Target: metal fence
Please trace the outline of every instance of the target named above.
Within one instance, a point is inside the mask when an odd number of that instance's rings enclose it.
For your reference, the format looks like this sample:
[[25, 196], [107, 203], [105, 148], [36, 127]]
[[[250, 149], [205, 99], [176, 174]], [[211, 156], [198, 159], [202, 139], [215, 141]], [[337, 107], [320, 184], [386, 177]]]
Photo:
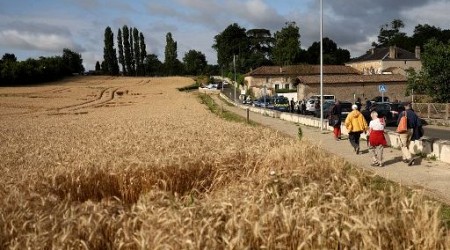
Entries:
[[449, 103], [413, 103], [413, 108], [416, 113], [421, 117], [423, 118], [434, 119], [443, 119], [448, 121], [449, 119], [450, 105]]

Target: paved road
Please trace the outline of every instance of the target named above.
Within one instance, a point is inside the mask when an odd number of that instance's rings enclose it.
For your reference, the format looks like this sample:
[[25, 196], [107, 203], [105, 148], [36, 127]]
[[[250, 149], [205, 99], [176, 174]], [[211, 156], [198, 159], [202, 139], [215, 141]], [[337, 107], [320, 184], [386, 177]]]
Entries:
[[[442, 127], [431, 125], [426, 125], [425, 127], [424, 125], [425, 136], [427, 137], [434, 138], [438, 138], [442, 140], [450, 140], [450, 128], [446, 127]], [[395, 131], [396, 128], [394, 127], [388, 127], [387, 130]]]
[[[347, 140], [335, 141], [332, 135], [329, 131], [320, 131], [320, 129], [306, 126], [301, 126], [304, 138], [312, 143], [317, 145], [331, 153], [339, 156], [353, 164], [383, 177], [409, 187], [415, 190], [422, 190], [427, 194], [450, 205], [450, 164], [438, 161], [423, 159], [419, 160], [419, 164], [409, 167], [404, 163], [403, 164], [400, 150], [389, 148], [384, 149], [385, 168], [370, 167], [371, 156], [368, 152], [365, 143], [361, 143], [363, 154], [355, 155], [354, 151]], [[258, 123], [276, 130], [297, 139], [298, 125], [285, 121], [261, 115], [254, 113], [250, 113], [250, 119]], [[227, 105], [223, 105], [224, 108], [242, 116], [246, 118], [246, 110], [235, 107], [231, 107]], [[216, 96], [214, 96], [216, 102], [223, 102]]]

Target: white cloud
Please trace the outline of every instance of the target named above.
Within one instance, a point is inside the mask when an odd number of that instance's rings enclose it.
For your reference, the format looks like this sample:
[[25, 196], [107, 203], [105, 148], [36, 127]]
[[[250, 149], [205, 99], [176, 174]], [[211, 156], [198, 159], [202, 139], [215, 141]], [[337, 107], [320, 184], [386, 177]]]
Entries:
[[420, 7], [416, 7], [408, 10], [403, 10], [399, 13], [405, 18], [405, 23], [418, 24], [427, 24], [436, 26], [445, 29], [449, 29], [450, 19], [448, 12], [450, 9], [450, 1], [446, 0], [436, 1], [432, 2], [425, 6]]
[[28, 50], [41, 50], [49, 52], [61, 52], [63, 48], [67, 48], [79, 51], [81, 47], [77, 45], [67, 37], [56, 34], [33, 33], [29, 32], [23, 32], [15, 30], [5, 30], [0, 32], [0, 45], [2, 46], [19, 49]]

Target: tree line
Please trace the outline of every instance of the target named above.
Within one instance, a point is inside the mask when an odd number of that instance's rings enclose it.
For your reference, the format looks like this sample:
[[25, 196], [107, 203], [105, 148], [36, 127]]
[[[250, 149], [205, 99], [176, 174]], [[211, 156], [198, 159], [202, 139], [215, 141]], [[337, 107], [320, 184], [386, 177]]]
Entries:
[[[253, 29], [247, 30], [236, 23], [231, 24], [220, 33], [214, 37], [215, 42], [212, 47], [216, 49], [219, 67], [230, 72], [235, 65], [238, 72], [245, 73], [252, 69], [265, 65], [277, 65], [310, 64], [319, 64], [320, 45], [319, 41], [313, 43], [309, 48], [305, 50], [301, 48], [300, 33], [300, 29], [295, 22], [286, 22], [284, 27], [277, 31], [272, 35], [269, 29]], [[324, 53], [324, 64], [343, 64], [350, 60], [350, 52], [345, 49], [339, 48], [335, 42], [331, 39], [327, 37], [323, 39]]]
[[375, 48], [380, 47], [397, 46], [413, 52], [416, 46], [420, 46], [422, 51], [421, 55], [422, 69], [416, 73], [413, 69], [408, 70], [407, 74], [408, 78], [408, 84], [407, 88], [410, 95], [413, 90], [415, 94], [424, 94], [432, 97], [435, 102], [445, 103], [450, 102], [450, 30], [437, 27], [426, 24], [418, 24], [415, 28], [413, 33], [410, 37], [403, 31], [404, 25], [403, 21], [399, 19], [394, 20], [381, 26], [379, 32], [378, 41], [371, 44]]
[[96, 62], [95, 70], [110, 75], [143, 76], [153, 76], [190, 75], [213, 74], [218, 72], [216, 67], [208, 64], [206, 60], [206, 56], [201, 52], [196, 50], [190, 50], [186, 52], [181, 62], [178, 58], [177, 47], [177, 43], [169, 31], [166, 35], [166, 44], [164, 54], [164, 62], [161, 62], [155, 54], [147, 54], [144, 34], [136, 28], [129, 28], [125, 24], [121, 29], [119, 28], [117, 34], [117, 51], [114, 44], [114, 35], [110, 27], [106, 27], [104, 35], [104, 54], [102, 63]]
[[11, 53], [5, 53], [0, 60], [0, 85], [5, 86], [19, 85], [40, 83], [52, 81], [75, 74], [80, 74], [84, 72], [84, 68], [82, 64], [82, 59], [81, 55], [66, 48], [63, 52], [62, 56], [44, 57], [42, 56], [37, 59], [30, 58], [24, 61], [18, 61], [16, 56]]

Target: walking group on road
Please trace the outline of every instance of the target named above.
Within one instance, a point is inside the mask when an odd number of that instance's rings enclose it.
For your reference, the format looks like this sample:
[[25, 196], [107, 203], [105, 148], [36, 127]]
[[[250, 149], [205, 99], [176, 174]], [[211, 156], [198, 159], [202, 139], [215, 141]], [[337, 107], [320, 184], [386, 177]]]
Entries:
[[[349, 141], [356, 154], [361, 154], [360, 143], [360, 138], [362, 133], [366, 132], [369, 150], [372, 154], [372, 161], [371, 166], [378, 167], [383, 167], [383, 150], [387, 143], [384, 133], [385, 133], [386, 122], [383, 117], [378, 117], [378, 114], [375, 110], [370, 113], [371, 120], [368, 125], [366, 120], [360, 110], [360, 108], [357, 104], [352, 105], [352, 110], [347, 116], [344, 122], [344, 125], [348, 132]], [[403, 161], [409, 166], [413, 165], [415, 163], [416, 159], [409, 150], [409, 145], [411, 141], [420, 139], [423, 135], [423, 131], [420, 119], [412, 109], [410, 104], [405, 104], [405, 111], [402, 111], [399, 115], [397, 123], [397, 132], [399, 135]], [[333, 133], [335, 140], [339, 141], [341, 138], [341, 110], [339, 102], [337, 100], [334, 106], [330, 111], [329, 116], [329, 125], [333, 127]]]

